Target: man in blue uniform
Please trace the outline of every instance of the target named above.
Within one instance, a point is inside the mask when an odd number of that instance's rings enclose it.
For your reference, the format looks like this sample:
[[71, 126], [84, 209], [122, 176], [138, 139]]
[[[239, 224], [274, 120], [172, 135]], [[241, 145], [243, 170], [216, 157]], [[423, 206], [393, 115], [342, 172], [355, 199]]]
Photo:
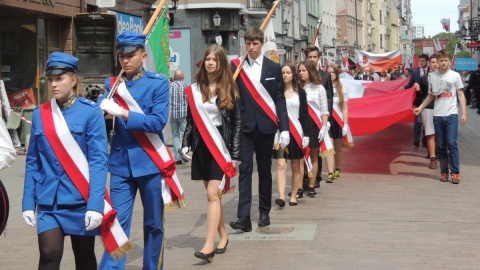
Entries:
[[[169, 82], [164, 76], [145, 71], [142, 66], [147, 56], [144, 49], [146, 35], [128, 32], [124, 32], [117, 37], [117, 45], [119, 60], [124, 72], [121, 77], [125, 83], [126, 89], [143, 113], [136, 112], [123, 108], [117, 104], [117, 98], [107, 99], [115, 78], [106, 79], [106, 91], [99, 101], [103, 110], [115, 117], [115, 125], [111, 145], [108, 169], [111, 174], [110, 181], [110, 193], [113, 206], [117, 213], [117, 218], [128, 237], [130, 232], [133, 209], [136, 194], [139, 189], [144, 209], [144, 220], [143, 224], [144, 232], [144, 248], [143, 269], [163, 269], [163, 219], [164, 205], [162, 197], [162, 177], [160, 170], [134, 136], [132, 131], [145, 132], [158, 134], [163, 141], [162, 131], [167, 121], [169, 106]], [[108, 253], [104, 253], [99, 269], [125, 269], [126, 257], [115, 261]]]

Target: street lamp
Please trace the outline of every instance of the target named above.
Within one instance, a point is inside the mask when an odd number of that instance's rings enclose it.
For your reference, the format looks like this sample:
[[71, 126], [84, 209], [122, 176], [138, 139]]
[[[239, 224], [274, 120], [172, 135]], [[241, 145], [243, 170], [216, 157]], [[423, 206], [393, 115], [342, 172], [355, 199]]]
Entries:
[[217, 44], [220, 45], [222, 44], [222, 39], [221, 35], [218, 34], [218, 28], [220, 25], [221, 21], [221, 17], [218, 13], [217, 10], [215, 14], [213, 17], [212, 17], [215, 29], [215, 39]]
[[288, 31], [290, 26], [290, 23], [286, 18], [283, 23], [282, 22], [284, 33], [285, 31], [285, 35], [288, 35]]
[[460, 34], [462, 37], [466, 37], [467, 36], [467, 32], [468, 30], [465, 26], [461, 26], [463, 27], [460, 27]]
[[336, 45], [336, 41], [338, 41], [334, 38], [336, 37], [332, 38], [332, 45], [335, 46]]
[[178, 4], [179, 0], [172, 0], [172, 5], [170, 9], [174, 11], [175, 12], [178, 6]]
[[303, 35], [306, 42], [306, 46], [308, 46], [308, 41], [309, 31], [308, 27], [304, 27], [302, 31], [303, 31]]
[[372, 46], [373, 51], [375, 51], [375, 47], [376, 47], [375, 43], [373, 43]]

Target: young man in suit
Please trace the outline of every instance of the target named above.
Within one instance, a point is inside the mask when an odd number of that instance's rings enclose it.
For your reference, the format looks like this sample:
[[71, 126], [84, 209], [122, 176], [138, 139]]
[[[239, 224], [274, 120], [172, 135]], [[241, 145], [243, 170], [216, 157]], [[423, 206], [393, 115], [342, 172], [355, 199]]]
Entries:
[[[401, 88], [401, 90], [408, 89], [412, 87], [415, 83], [419, 84], [421, 76], [428, 73], [428, 55], [423, 54], [418, 57], [418, 61], [419, 67], [413, 71], [411, 76], [409, 82]], [[422, 136], [422, 131], [423, 127], [421, 115], [417, 115], [414, 125], [414, 146], [418, 149]], [[413, 105], [417, 108], [420, 104], [415, 102]]]
[[[326, 91], [327, 97], [329, 115], [333, 114], [332, 113], [333, 103], [333, 87], [330, 74], [318, 68], [319, 73], [321, 74], [322, 83]], [[304, 51], [305, 56], [309, 61], [313, 63], [317, 66], [319, 59], [320, 52], [318, 47], [314, 45], [309, 45]], [[320, 182], [322, 179], [321, 175], [322, 167], [322, 162], [318, 161], [318, 172], [316, 177], [315, 188], [320, 188]], [[306, 183], [308, 183], [308, 176], [307, 178], [304, 174], [304, 183], [306, 178]], [[304, 190], [309, 185], [305, 186], [304, 184]], [[306, 168], [304, 171], [307, 172]]]
[[[259, 179], [259, 215], [258, 227], [270, 226], [269, 214], [271, 207], [272, 188], [271, 159], [275, 133], [280, 130], [279, 142], [280, 148], [285, 148], [290, 141], [286, 103], [284, 95], [284, 85], [280, 65], [264, 57], [261, 50], [264, 42], [264, 33], [257, 27], [250, 27], [245, 33], [244, 37], [248, 56], [236, 81], [240, 91], [243, 128], [241, 162], [239, 169], [239, 199], [237, 215], [238, 220], [229, 224], [232, 228], [248, 232], [252, 230], [252, 226], [250, 216], [252, 200], [252, 189], [253, 157], [255, 152]], [[233, 59], [232, 68], [234, 73], [240, 63], [239, 59]]]

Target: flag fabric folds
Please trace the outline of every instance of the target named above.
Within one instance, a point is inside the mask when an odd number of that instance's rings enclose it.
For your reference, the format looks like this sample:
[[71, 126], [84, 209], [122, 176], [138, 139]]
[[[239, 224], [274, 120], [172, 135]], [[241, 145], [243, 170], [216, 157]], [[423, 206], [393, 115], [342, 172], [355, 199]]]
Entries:
[[441, 22], [442, 26], [445, 31], [450, 32], [450, 19], [442, 18], [440, 22]]
[[165, 7], [160, 15], [148, 37], [146, 43], [145, 48], [147, 56], [148, 56], [143, 66], [148, 71], [164, 74], [168, 80], [169, 76], [170, 63], [169, 32], [169, 26], [168, 7]]
[[280, 57], [277, 48], [275, 35], [273, 27], [272, 20], [270, 20], [264, 30], [264, 44], [262, 48], [262, 53], [264, 56], [277, 63], [280, 63]]
[[374, 68], [375, 72], [379, 72], [382, 70], [387, 70], [390, 68], [394, 69], [395, 65], [400, 65], [402, 61], [401, 51], [399, 50], [383, 53], [378, 54], [365, 51], [361, 50], [356, 50], [357, 61], [362, 67], [367, 68]]
[[413, 122], [412, 105], [415, 92], [413, 88], [405, 90], [400, 90], [400, 87], [406, 84], [408, 80], [397, 80], [381, 82], [382, 81], [340, 80], [344, 84], [347, 90], [349, 98], [349, 125], [353, 136], [362, 136], [378, 132], [396, 123]]

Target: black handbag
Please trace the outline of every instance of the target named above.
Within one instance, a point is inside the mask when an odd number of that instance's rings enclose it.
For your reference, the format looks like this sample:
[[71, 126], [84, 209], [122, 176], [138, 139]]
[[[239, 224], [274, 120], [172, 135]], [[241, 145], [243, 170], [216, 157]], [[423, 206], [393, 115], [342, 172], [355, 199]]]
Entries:
[[1, 180], [0, 181], [0, 235], [2, 234], [6, 226], [9, 215], [9, 200], [8, 195], [6, 189]]

